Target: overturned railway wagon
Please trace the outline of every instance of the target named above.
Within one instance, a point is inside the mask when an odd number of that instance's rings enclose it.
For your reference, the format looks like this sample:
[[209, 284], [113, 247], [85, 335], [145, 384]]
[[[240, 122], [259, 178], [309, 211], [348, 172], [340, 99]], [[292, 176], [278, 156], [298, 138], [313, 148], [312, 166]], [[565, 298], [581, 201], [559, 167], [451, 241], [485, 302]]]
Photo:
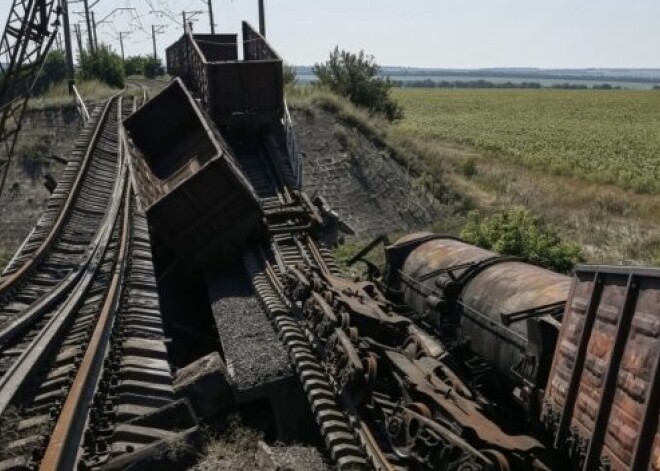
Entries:
[[414, 309], [415, 314], [436, 331], [450, 351], [463, 359], [468, 377], [474, 379], [471, 363], [475, 358], [465, 354], [465, 347], [487, 366], [478, 371], [477, 376], [487, 374], [507, 380], [509, 394], [515, 404], [524, 406], [529, 421], [543, 426], [551, 434], [545, 445], [567, 459], [555, 469], [594, 470], [627, 470], [660, 469], [659, 421], [660, 395], [660, 270], [628, 267], [578, 266], [572, 279], [522, 262], [514, 258], [501, 256], [450, 237], [420, 233], [406, 236], [386, 248], [388, 265], [384, 281], [391, 294]]
[[581, 266], [576, 268], [571, 290], [544, 399], [543, 420], [553, 435], [555, 445], [566, 450], [583, 469], [638, 470], [647, 469], [660, 470], [660, 434], [658, 430], [660, 383], [660, 270], [624, 267]]
[[169, 249], [181, 257], [204, 254], [210, 250], [222, 248], [226, 250], [259, 233], [262, 224], [263, 214], [253, 188], [241, 171], [229, 147], [180, 80], [177, 79], [156, 98], [125, 120], [124, 125], [134, 146], [132, 159], [133, 175], [141, 204], [146, 211], [153, 230]]

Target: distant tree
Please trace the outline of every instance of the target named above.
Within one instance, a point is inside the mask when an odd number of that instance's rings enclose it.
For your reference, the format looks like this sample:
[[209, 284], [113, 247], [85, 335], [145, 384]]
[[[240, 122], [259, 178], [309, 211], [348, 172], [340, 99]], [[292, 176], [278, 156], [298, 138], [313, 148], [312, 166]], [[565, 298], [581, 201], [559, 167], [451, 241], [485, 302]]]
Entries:
[[374, 113], [383, 114], [390, 122], [403, 118], [403, 111], [401, 107], [390, 95], [392, 84], [389, 78], [379, 77], [381, 68], [375, 61], [373, 56], [367, 55], [361, 50], [357, 55], [336, 47], [330, 54], [329, 60], [322, 64], [316, 63], [312, 69], [320, 85], [329, 87], [332, 91], [347, 98], [356, 105], [366, 108]]
[[66, 79], [67, 74], [65, 57], [63, 52], [58, 50], [53, 50], [48, 55], [45, 60], [42, 68], [35, 83], [34, 93], [39, 94], [44, 92], [52, 85]]
[[295, 68], [287, 63], [283, 63], [283, 79], [284, 85], [296, 85], [297, 76]]
[[126, 76], [139, 75], [144, 75], [145, 63], [147, 58], [143, 56], [129, 56], [124, 62], [124, 68]]
[[124, 88], [124, 70], [121, 57], [112, 51], [107, 45], [102, 44], [94, 51], [82, 51], [80, 59], [80, 77], [84, 80], [97, 79], [113, 87], [120, 88]]
[[653, 86], [652, 89], [655, 90], [660, 90], [660, 85], [657, 84]]
[[154, 78], [158, 76], [161, 76], [165, 74], [165, 69], [160, 59], [152, 57], [145, 58], [144, 67], [144, 73], [145, 77], [150, 78]]

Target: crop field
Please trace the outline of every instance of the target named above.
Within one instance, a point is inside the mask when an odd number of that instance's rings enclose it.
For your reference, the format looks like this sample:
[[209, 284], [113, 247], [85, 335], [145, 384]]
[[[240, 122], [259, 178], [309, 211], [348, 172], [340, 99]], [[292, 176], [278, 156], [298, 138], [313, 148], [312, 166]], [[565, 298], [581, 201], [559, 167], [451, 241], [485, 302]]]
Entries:
[[571, 175], [602, 183], [610, 183], [643, 192], [660, 193], [660, 91], [624, 90], [620, 91], [566, 90], [467, 90], [445, 89], [394, 89], [394, 95], [404, 107], [406, 116], [394, 131], [404, 137], [457, 142], [478, 148], [494, 158], [499, 158], [562, 175]]

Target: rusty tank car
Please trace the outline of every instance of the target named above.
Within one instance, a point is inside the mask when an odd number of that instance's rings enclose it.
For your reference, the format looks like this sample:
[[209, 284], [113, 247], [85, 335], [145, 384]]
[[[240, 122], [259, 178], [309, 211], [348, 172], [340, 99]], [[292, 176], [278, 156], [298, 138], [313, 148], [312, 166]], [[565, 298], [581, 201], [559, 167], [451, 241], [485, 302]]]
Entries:
[[521, 261], [516, 257], [504, 256], [468, 244], [458, 239], [429, 233], [415, 233], [407, 236], [386, 247], [388, 265], [384, 280], [389, 292], [414, 310], [420, 321], [430, 325], [455, 352], [461, 352], [468, 373], [476, 382], [486, 381], [490, 390], [494, 387], [523, 408], [529, 416], [536, 416], [540, 406], [540, 391], [545, 385], [560, 327], [560, 321], [570, 289], [571, 278]]
[[[386, 272], [380, 280], [388, 295], [410, 309], [408, 316], [436, 332], [450, 353], [461, 362], [473, 380], [484, 374], [505, 384], [496, 401], [508, 397], [522, 406], [530, 427], [546, 430], [545, 446], [558, 452], [568, 460], [556, 469], [589, 470], [617, 470], [660, 469], [660, 419], [660, 270], [640, 267], [576, 266], [572, 278], [470, 245], [458, 239], [426, 233], [417, 233], [406, 236], [386, 247], [387, 263]], [[497, 407], [513, 417], [520, 417], [501, 400]], [[486, 387], [490, 399], [494, 388]]]

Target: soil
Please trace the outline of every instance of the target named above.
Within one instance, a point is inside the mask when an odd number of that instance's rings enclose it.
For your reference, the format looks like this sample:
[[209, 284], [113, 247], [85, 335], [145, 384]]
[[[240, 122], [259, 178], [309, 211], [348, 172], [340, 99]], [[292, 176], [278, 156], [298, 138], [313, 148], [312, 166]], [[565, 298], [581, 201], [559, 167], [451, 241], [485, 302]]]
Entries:
[[318, 195], [323, 196], [327, 202], [339, 215], [341, 220], [352, 228], [357, 238], [369, 238], [383, 233], [406, 232], [422, 229], [451, 214], [451, 208], [441, 203], [422, 187], [405, 169], [392, 159], [388, 150], [380, 148], [357, 130], [341, 122], [332, 113], [319, 109], [310, 111], [293, 110], [293, 117], [299, 148], [303, 158], [303, 189], [312, 199]]
[[[80, 127], [80, 122], [74, 108], [56, 108], [44, 110], [28, 110], [24, 117], [22, 130], [19, 135], [3, 192], [0, 199], [0, 252], [13, 254], [19, 247], [45, 211], [50, 194], [44, 185], [46, 176], [51, 175], [56, 182], [65, 165], [62, 161], [52, 158], [53, 155], [66, 159], [72, 150]], [[0, 160], [6, 160], [5, 149], [3, 145], [0, 149]]]

